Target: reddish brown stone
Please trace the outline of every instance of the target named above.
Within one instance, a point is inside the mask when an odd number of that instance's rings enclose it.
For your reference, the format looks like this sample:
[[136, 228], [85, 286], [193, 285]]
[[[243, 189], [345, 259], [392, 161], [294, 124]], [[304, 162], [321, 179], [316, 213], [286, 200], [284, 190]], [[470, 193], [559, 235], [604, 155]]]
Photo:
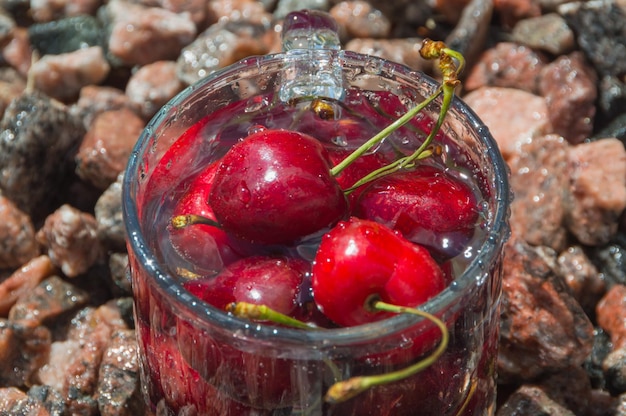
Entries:
[[579, 52], [575, 52], [569, 55], [560, 57], [544, 68], [541, 74], [539, 85], [539, 94], [545, 97], [548, 109], [549, 117], [555, 133], [562, 135], [572, 144], [580, 143], [591, 136], [593, 129], [594, 119], [596, 111], [595, 104], [597, 97], [597, 77], [592, 67], [586, 63], [583, 54]]
[[144, 120], [127, 108], [116, 110], [105, 111], [97, 115], [82, 142], [76, 157], [78, 175], [100, 189], [105, 189], [116, 180], [118, 174], [124, 170], [131, 152], [145, 125]]
[[521, 240], [513, 238], [506, 244], [504, 257], [503, 298], [501, 310], [501, 325], [500, 348], [498, 360], [498, 374], [501, 381], [529, 380], [541, 375], [581, 365], [590, 353], [593, 345], [593, 326], [589, 319], [572, 295], [562, 278], [556, 275], [552, 267], [555, 262], [554, 257], [548, 259], [551, 253], [530, 246]]

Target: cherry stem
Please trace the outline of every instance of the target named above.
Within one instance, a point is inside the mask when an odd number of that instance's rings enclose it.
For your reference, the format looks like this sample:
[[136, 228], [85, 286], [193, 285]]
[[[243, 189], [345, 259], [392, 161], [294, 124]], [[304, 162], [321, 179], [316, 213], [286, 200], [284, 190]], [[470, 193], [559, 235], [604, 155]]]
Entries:
[[219, 223], [209, 218], [202, 216], [194, 214], [187, 214], [185, 215], [179, 215], [172, 217], [171, 221], [171, 225], [176, 229], [180, 229], [188, 226], [193, 225], [201, 224], [213, 226], [218, 228], [222, 228]]
[[441, 94], [443, 94], [442, 104], [438, 116], [437, 122], [424, 141], [415, 152], [408, 156], [400, 158], [388, 165], [374, 171], [362, 178], [349, 188], [343, 191], [347, 194], [366, 183], [404, 168], [413, 167], [416, 160], [422, 159], [431, 155], [431, 151], [428, 149], [442, 125], [453, 99], [455, 90], [459, 83], [458, 75], [464, 67], [465, 61], [461, 53], [448, 48], [443, 42], [425, 39], [420, 50], [420, 55], [425, 59], [439, 59], [439, 67], [442, 74], [442, 83], [433, 94], [375, 135], [354, 151], [347, 157], [331, 169], [331, 175], [336, 176], [356, 160], [395, 131], [407, 123]]
[[231, 313], [235, 316], [241, 318], [258, 321], [267, 321], [286, 326], [301, 329], [318, 329], [316, 327], [272, 309], [265, 305], [259, 305], [241, 301], [239, 302], [233, 302], [226, 306], [226, 311]]
[[441, 341], [435, 350], [427, 357], [405, 368], [395, 371], [378, 375], [354, 377], [334, 384], [330, 387], [325, 396], [325, 401], [332, 404], [339, 403], [350, 399], [372, 387], [386, 384], [404, 379], [420, 372], [427, 368], [437, 361], [447, 348], [449, 341], [449, 332], [444, 322], [435, 316], [427, 312], [414, 308], [405, 307], [389, 304], [381, 301], [377, 301], [372, 305], [376, 310], [391, 312], [400, 314], [405, 313], [420, 316], [433, 322], [441, 331]]

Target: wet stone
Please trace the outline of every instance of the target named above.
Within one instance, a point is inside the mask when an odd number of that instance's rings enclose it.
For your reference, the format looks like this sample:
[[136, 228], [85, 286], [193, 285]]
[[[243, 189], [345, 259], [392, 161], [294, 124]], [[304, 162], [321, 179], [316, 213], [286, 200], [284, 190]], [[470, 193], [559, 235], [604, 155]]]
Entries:
[[513, 41], [527, 46], [536, 50], [544, 51], [553, 55], [562, 55], [568, 53], [574, 49], [575, 45], [575, 35], [564, 19], [556, 13], [550, 13], [540, 16], [522, 20], [516, 24], [512, 31], [511, 35]]
[[7, 64], [16, 69], [22, 76], [27, 77], [32, 60], [32, 52], [26, 29], [22, 27], [16, 27], [11, 33], [11, 38], [0, 50], [1, 55], [2, 53], [2, 63]]
[[565, 249], [567, 234], [563, 221], [565, 216], [567, 196], [566, 192], [569, 181], [569, 145], [562, 137], [555, 135], [545, 135], [536, 137], [521, 145], [518, 152], [513, 153], [507, 164], [512, 172], [510, 186], [515, 196], [511, 204], [511, 217], [510, 221], [512, 232], [532, 245], [548, 246], [558, 251]]
[[278, 34], [271, 28], [263, 24], [245, 21], [225, 21], [216, 23], [203, 32], [190, 44], [185, 47], [176, 61], [178, 77], [187, 84], [192, 84], [219, 69], [252, 55], [262, 55], [270, 52], [270, 48]]
[[142, 398], [139, 393], [139, 378], [138, 347], [134, 330], [118, 330], [112, 334], [111, 339], [103, 355], [99, 373], [98, 385], [96, 391], [96, 396], [100, 413], [104, 415], [131, 416], [144, 413]]
[[117, 289], [119, 294], [122, 295], [128, 296], [132, 295], [132, 291], [131, 282], [128, 269], [128, 254], [124, 253], [112, 253], [109, 257], [109, 263], [108, 265], [110, 270], [111, 278]]
[[84, 86], [101, 83], [109, 75], [111, 67], [105, 57], [102, 47], [94, 46], [58, 55], [47, 55], [33, 63], [30, 72], [36, 88], [51, 97], [64, 102], [74, 100]]
[[81, 118], [86, 129], [88, 129], [96, 116], [100, 113], [109, 110], [117, 110], [131, 107], [130, 100], [123, 90], [108, 86], [89, 85], [84, 87], [80, 90], [79, 97], [76, 103], [71, 106], [70, 111], [78, 117]]
[[604, 389], [606, 386], [606, 382], [604, 374], [604, 370], [602, 365], [607, 356], [612, 350], [612, 345], [610, 341], [610, 337], [601, 327], [596, 327], [594, 331], [594, 341], [592, 351], [583, 364], [585, 370], [592, 386], [595, 389]]
[[49, 386], [41, 385], [35, 385], [30, 388], [27, 393], [30, 398], [42, 404], [49, 412], [50, 416], [54, 416], [66, 414], [66, 407], [63, 398], [59, 393], [59, 392]]
[[42, 255], [26, 263], [7, 277], [3, 279], [0, 285], [0, 316], [6, 317], [13, 306], [19, 299], [27, 295], [44, 279], [54, 274], [55, 268], [48, 256]]
[[623, 318], [626, 314], [626, 285], [619, 284], [612, 286], [598, 304], [596, 310], [598, 325], [609, 334], [613, 345], [614, 349], [622, 349], [626, 348], [626, 322]]
[[[155, 7], [147, 7], [122, 0], [111, 0], [99, 14], [106, 22], [111, 33], [108, 42], [108, 49], [113, 60], [127, 66], [143, 65], [162, 60], [172, 60], [177, 58], [182, 48], [191, 42], [198, 32], [195, 25], [188, 14], [177, 14], [168, 10]], [[168, 22], [163, 25], [159, 22]]]
[[102, 194], [96, 203], [94, 211], [96, 220], [98, 224], [98, 229], [99, 237], [108, 248], [121, 251], [125, 248], [126, 240], [126, 235], [122, 211], [122, 187], [123, 173], [120, 173], [116, 181], [109, 186]]
[[100, 259], [103, 253], [103, 248], [97, 234], [97, 223], [93, 215], [78, 210], [68, 205], [64, 204], [53, 213], [46, 218], [44, 225], [37, 233], [37, 239], [45, 247], [52, 262], [60, 268], [66, 277], [75, 277], [85, 272]]
[[266, 5], [262, 2], [255, 0], [213, 0], [208, 3], [202, 2], [203, 8], [207, 9], [207, 25], [213, 24], [219, 21], [234, 21], [238, 20], [253, 21], [259, 23], [268, 23], [272, 21], [272, 15], [266, 11]]
[[473, 66], [481, 53], [485, 48], [488, 39], [490, 24], [493, 14], [494, 2], [491, 0], [471, 0], [463, 9], [459, 20], [455, 27], [445, 40], [446, 45], [450, 48], [459, 52], [465, 57], [467, 66]]
[[595, 104], [597, 96], [597, 77], [594, 69], [587, 64], [581, 52], [574, 52], [565, 56], [561, 56], [541, 70], [539, 85], [539, 92], [546, 100], [551, 124], [554, 132], [563, 136], [569, 142], [574, 144], [582, 142], [592, 134], [596, 109]]
[[148, 120], [154, 116], [158, 110], [185, 87], [185, 84], [179, 80], [176, 74], [176, 65], [175, 61], [160, 61], [146, 65], [137, 70], [130, 78], [127, 84], [125, 92], [131, 103], [137, 110], [144, 119]]
[[605, 388], [613, 395], [619, 395], [626, 392], [626, 348], [622, 347], [623, 348], [616, 349], [610, 352], [603, 361], [602, 366], [604, 372], [606, 383]]
[[67, 108], [38, 93], [22, 95], [19, 99], [13, 101], [5, 112], [0, 124], [0, 188], [5, 196], [12, 200], [19, 208], [32, 217], [35, 223], [53, 210], [62, 195], [57, 191], [65, 186], [73, 169], [73, 161], [68, 158], [72, 148], [80, 142], [85, 133], [81, 120], [70, 114]]
[[600, 75], [607, 75], [622, 76], [626, 71], [626, 6], [620, 5], [619, 0], [601, 0], [603, 1], [579, 2], [566, 3], [557, 10], [566, 20], [577, 35], [577, 43], [587, 57], [593, 64]]
[[575, 416], [573, 412], [560, 405], [549, 397], [541, 388], [534, 386], [528, 386], [524, 385], [514, 392], [498, 410], [495, 416], [519, 416], [523, 415], [544, 416]]
[[[617, 137], [624, 141], [626, 134], [625, 120], [626, 118], [626, 79], [608, 75], [601, 78], [598, 89], [599, 89], [599, 106], [601, 121], [611, 121], [611, 125], [616, 121], [613, 119], [620, 119], [616, 122], [621, 124], [621, 129], [618, 129], [619, 133], [612, 134], [607, 132], [602, 133], [606, 137]], [[605, 130], [611, 127], [605, 126]]]
[[344, 49], [347, 50], [378, 57], [400, 63], [409, 67], [415, 70], [424, 70], [430, 67], [430, 63], [423, 59], [418, 53], [422, 43], [422, 38], [386, 39], [369, 39], [355, 38], [346, 43]]
[[143, 119], [127, 108], [123, 108], [116, 110], [109, 110], [98, 114], [94, 119], [87, 133], [83, 139], [76, 155], [76, 172], [82, 179], [103, 190], [110, 186], [124, 169], [134, 146], [145, 125]]
[[0, 218], [2, 218], [2, 222], [0, 222], [0, 269], [5, 268], [16, 268], [37, 256], [39, 252], [38, 244], [35, 238], [35, 231], [34, 226], [29, 216], [22, 211], [10, 200], [0, 194]]
[[578, 245], [569, 247], [558, 255], [557, 260], [558, 274], [562, 277], [581, 306], [590, 318], [595, 315], [595, 306], [606, 291], [606, 283], [604, 278], [599, 272], [591, 260], [587, 255], [583, 247]]
[[616, 139], [605, 139], [573, 146], [570, 150], [571, 180], [569, 191], [571, 198], [571, 205], [566, 217], [565, 222], [569, 230], [581, 243], [592, 246], [606, 244], [616, 235], [618, 228], [618, 219], [626, 207], [626, 151], [623, 144]]
[[549, 374], [534, 383], [544, 391], [550, 398], [560, 405], [567, 409], [575, 410], [577, 414], [588, 414], [592, 395], [592, 387], [584, 369], [580, 366], [572, 366], [556, 373]]
[[31, 25], [28, 29], [29, 38], [33, 48], [37, 50], [41, 56], [49, 54], [61, 54], [75, 51], [86, 47], [95, 46], [105, 47], [102, 24], [93, 16], [84, 15], [85, 16], [70, 17], [46, 23], [38, 23]]
[[593, 247], [590, 251], [590, 257], [602, 275], [606, 284], [609, 288], [615, 284], [626, 285], [626, 237], [620, 232], [612, 241], [604, 245]]
[[32, 384], [35, 373], [45, 361], [50, 350], [51, 342], [51, 334], [49, 329], [43, 326], [24, 325], [18, 322], [14, 322], [4, 319], [0, 319], [0, 361], [0, 387], [17, 386], [23, 386]]
[[43, 324], [52, 320], [67, 312], [71, 311], [87, 304], [89, 300], [89, 295], [75, 286], [57, 276], [52, 276], [43, 281], [31, 292], [19, 300], [10, 311], [9, 318], [14, 321], [25, 322], [35, 325]]
[[484, 86], [490, 86], [520, 89], [532, 93], [537, 93], [540, 73], [548, 62], [548, 58], [540, 52], [535, 51], [527, 46], [511, 42], [500, 42], [494, 47], [487, 50], [480, 56], [478, 61], [469, 72], [464, 85], [465, 91], [471, 91]]
[[384, 38], [389, 36], [391, 29], [391, 23], [381, 11], [374, 8], [367, 2], [359, 0], [353, 1], [343, 1], [332, 7], [329, 11], [330, 14], [340, 27], [340, 35], [344, 41], [353, 38]]
[[[180, 14], [184, 13], [189, 14], [191, 20], [197, 27], [202, 28], [209, 24], [207, 21], [207, 13], [210, 6], [209, 4], [215, 1], [207, 2], [204, 0], [169, 0], [165, 1], [161, 0], [156, 2], [161, 7], [176, 14]], [[146, 4], [150, 5], [152, 1], [145, 1]]]
[[531, 246], [519, 239], [513, 238], [505, 245], [502, 307], [501, 311], [500, 350], [498, 361], [498, 378], [505, 383], [516, 380], [529, 380], [541, 375], [581, 365], [591, 351], [593, 344], [593, 326], [561, 277], [556, 274], [553, 269], [556, 259], [556, 253], [551, 259], [549, 252]]
[[75, 17], [96, 14], [97, 10], [102, 4], [104, 0], [40, 0], [30, 3], [31, 6], [29, 10], [31, 18], [36, 22], [49, 22], [69, 17]]
[[552, 132], [547, 106], [543, 97], [521, 90], [513, 88], [491, 87], [483, 87], [469, 93], [463, 97], [465, 101], [477, 114], [489, 128], [498, 145], [503, 157], [507, 160], [516, 152], [522, 144], [536, 137], [547, 134]]
[[17, 416], [27, 415], [30, 416], [50, 416], [51, 414], [44, 406], [42, 403], [29, 396], [21, 390], [15, 387], [2, 387], [0, 390], [0, 402], [2, 414]]

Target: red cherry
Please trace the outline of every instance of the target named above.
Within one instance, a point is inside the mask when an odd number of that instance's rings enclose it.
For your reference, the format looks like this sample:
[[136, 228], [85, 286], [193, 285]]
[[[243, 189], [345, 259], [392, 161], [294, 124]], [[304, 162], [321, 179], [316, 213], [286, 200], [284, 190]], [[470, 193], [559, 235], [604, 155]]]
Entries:
[[367, 304], [374, 297], [395, 305], [415, 307], [439, 293], [445, 286], [444, 273], [426, 249], [408, 241], [397, 233], [378, 223], [353, 217], [347, 221], [342, 221], [322, 238], [312, 269], [312, 284], [315, 300], [323, 313], [336, 323], [343, 326], [353, 326], [388, 318], [392, 314], [367, 310]]
[[[234, 347], [231, 342], [215, 340], [215, 334], [200, 332], [188, 325], [179, 325], [178, 332], [183, 356], [197, 368], [203, 378], [239, 401], [251, 406], [268, 409], [293, 405], [298, 399], [298, 384], [292, 377], [294, 369], [302, 368], [303, 364], [290, 359], [285, 359], [271, 356], [258, 349], [251, 351]], [[256, 256], [235, 261], [214, 278], [197, 279], [185, 282], [185, 288], [204, 301], [222, 309], [232, 302], [246, 302], [261, 305], [265, 305], [278, 312], [296, 317], [309, 316], [309, 311], [301, 308], [300, 291], [310, 266], [306, 261], [295, 258]]]
[[330, 174], [331, 165], [327, 152], [321, 143], [312, 137], [301, 133], [284, 130], [263, 130], [252, 134], [233, 146], [223, 158], [216, 173], [213, 186], [209, 196], [209, 203], [222, 227], [228, 232], [245, 241], [268, 244], [289, 244], [332, 226], [345, 216], [347, 211], [347, 201], [337, 182]]
[[[173, 248], [181, 257], [189, 262], [195, 273], [202, 275], [212, 275], [220, 270], [225, 266], [242, 257], [232, 246], [230, 238], [223, 230], [216, 226], [205, 224], [190, 224], [182, 228], [168, 227], [170, 241]], [[215, 215], [208, 203], [208, 197], [219, 162], [214, 162], [206, 168], [187, 186], [187, 190], [177, 204], [173, 212], [172, 217], [192, 214], [216, 221]]]
[[413, 170], [399, 172], [380, 178], [363, 190], [354, 208], [354, 215], [381, 223], [399, 232], [410, 241], [429, 247], [444, 257], [453, 257], [461, 252], [472, 237], [478, 220], [478, 210], [476, 196], [469, 185], [437, 168], [423, 165]]
[[277, 257], [254, 256], [239, 260], [229, 265], [214, 278], [192, 280], [185, 282], [185, 288], [200, 299], [222, 310], [228, 305], [234, 302], [245, 302], [260, 305], [265, 305], [278, 312], [288, 315], [293, 314], [299, 304], [300, 289], [305, 275], [309, 269], [308, 263], [301, 259]]
[[181, 356], [176, 340], [156, 331], [149, 331], [144, 325], [137, 328], [139, 335], [139, 341], [142, 345], [145, 352], [140, 358], [145, 361], [144, 369], [148, 372], [148, 376], [151, 381], [147, 383], [146, 388], [151, 400], [156, 404], [157, 401], [163, 401], [168, 411], [174, 414], [179, 414], [191, 412], [208, 416], [238, 415], [245, 416], [255, 416], [268, 415], [269, 412], [251, 408], [234, 400], [206, 381]]

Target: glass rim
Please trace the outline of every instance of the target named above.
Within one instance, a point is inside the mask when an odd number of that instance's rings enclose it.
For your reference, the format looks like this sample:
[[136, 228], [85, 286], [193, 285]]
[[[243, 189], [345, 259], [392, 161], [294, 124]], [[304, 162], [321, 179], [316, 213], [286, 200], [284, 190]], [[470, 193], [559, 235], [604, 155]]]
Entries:
[[[273, 60], [283, 60], [288, 53], [280, 53], [249, 57], [212, 73], [183, 90], [162, 107], [146, 126], [139, 137], [129, 158], [123, 179], [122, 194], [122, 210], [127, 233], [127, 245], [159, 291], [170, 300], [172, 309], [178, 312], [183, 311], [204, 325], [217, 325], [226, 330], [242, 332], [248, 337], [313, 347], [324, 345], [347, 345], [359, 342], [370, 341], [375, 337], [384, 337], [401, 331], [425, 319], [414, 315], [402, 314], [379, 321], [358, 326], [315, 330], [308, 330], [278, 327], [237, 318], [200, 300], [185, 290], [182, 284], [163, 267], [157, 261], [142, 233], [135, 200], [130, 194], [142, 163], [142, 157], [148, 146], [154, 130], [174, 112], [178, 104], [216, 80], [236, 74], [242, 68], [253, 64], [258, 67]], [[481, 276], [498, 256], [509, 234], [508, 219], [510, 196], [508, 180], [508, 170], [496, 143], [487, 127], [470, 107], [455, 95], [450, 110], [464, 116], [464, 123], [474, 131], [485, 148], [486, 158], [492, 162], [492, 168], [495, 176], [493, 198], [496, 204], [490, 223], [491, 229], [486, 233], [478, 254], [458, 277], [440, 293], [420, 306], [422, 310], [432, 313], [443, 309], [464, 294], [465, 289], [476, 283], [476, 277]], [[327, 51], [331, 54], [338, 54], [342, 60], [375, 61], [392, 73], [408, 80], [425, 82], [433, 92], [439, 84], [424, 72], [414, 70], [404, 65], [380, 58], [349, 51]]]

